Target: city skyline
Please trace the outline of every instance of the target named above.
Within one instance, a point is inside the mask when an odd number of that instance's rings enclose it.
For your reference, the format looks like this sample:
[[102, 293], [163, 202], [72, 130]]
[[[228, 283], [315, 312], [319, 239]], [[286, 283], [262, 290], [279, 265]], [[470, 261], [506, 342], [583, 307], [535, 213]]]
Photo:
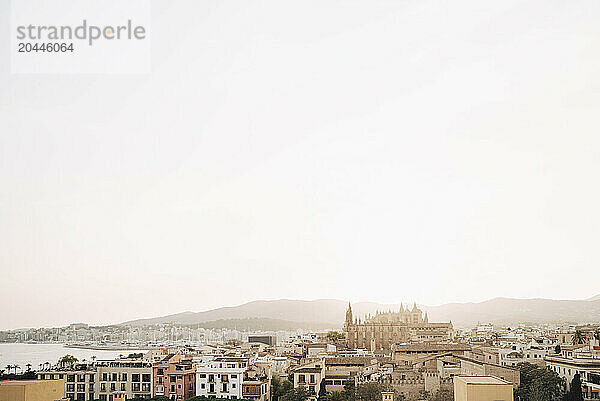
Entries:
[[[347, 301], [354, 305], [366, 306], [369, 312], [363, 311], [354, 316], [364, 318], [369, 314], [377, 311], [386, 312], [389, 310], [396, 312], [400, 307], [404, 306], [407, 310], [415, 305], [426, 308], [435, 308], [459, 304], [459, 305], [480, 304], [500, 299], [520, 301], [536, 300], [563, 301], [596, 301], [600, 300], [600, 293], [594, 296], [582, 299], [561, 299], [539, 298], [515, 298], [497, 297], [488, 299], [478, 302], [472, 302], [448, 303], [436, 305], [430, 305], [419, 303], [415, 301], [381, 302], [366, 300], [344, 300], [328, 298], [310, 299], [292, 299], [288, 298], [252, 300], [238, 304], [227, 304], [219, 305], [215, 307], [197, 310], [184, 310], [174, 311], [161, 315], [156, 314], [152, 315], [127, 317], [120, 320], [88, 321], [73, 319], [60, 321], [55, 324], [12, 327], [4, 327], [0, 326], [0, 330], [8, 330], [40, 328], [64, 327], [76, 323], [83, 323], [92, 326], [106, 326], [123, 324], [128, 322], [132, 322], [158, 319], [169, 316], [181, 315], [190, 313], [195, 314], [201, 313], [216, 312], [226, 309], [233, 309], [257, 303], [267, 302], [266, 303], [283, 301], [300, 302], [309, 302], [330, 301], [341, 302], [345, 305]], [[244, 316], [238, 316], [232, 317], [229, 319], [237, 320], [270, 317], [250, 312]], [[304, 316], [299, 315], [297, 316], [292, 315], [289, 319], [281, 319], [284, 321], [301, 323], [302, 321], [307, 322]], [[208, 318], [201, 321], [203, 322], [213, 322], [228, 319], [225, 317], [219, 317], [217, 318]], [[320, 323], [315, 321], [313, 323]]]

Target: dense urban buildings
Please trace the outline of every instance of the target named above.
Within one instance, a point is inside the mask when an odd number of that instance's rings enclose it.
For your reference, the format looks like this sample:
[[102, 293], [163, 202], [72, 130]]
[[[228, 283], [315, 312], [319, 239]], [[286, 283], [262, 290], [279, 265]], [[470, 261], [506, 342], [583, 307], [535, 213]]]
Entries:
[[[219, 399], [240, 399], [256, 401], [289, 401], [281, 398], [274, 400], [273, 380], [288, 381], [288, 391], [305, 390], [306, 401], [316, 401], [322, 392], [343, 394], [349, 387], [356, 389], [372, 388], [381, 393], [377, 400], [404, 401], [430, 400], [455, 401], [513, 400], [513, 391], [523, 401], [529, 400], [522, 392], [523, 380], [531, 380], [528, 376], [522, 376], [522, 369], [541, 369], [556, 378], [558, 394], [575, 390], [580, 386], [585, 401], [600, 399], [600, 327], [592, 325], [517, 325], [511, 327], [481, 323], [471, 328], [455, 328], [449, 323], [429, 323], [427, 316], [415, 306], [400, 312], [377, 313], [363, 321], [354, 318], [349, 307], [342, 331], [237, 333], [230, 331], [199, 342], [178, 337], [176, 328], [167, 325], [152, 327], [151, 331], [170, 332], [175, 340], [166, 346], [151, 346], [149, 351], [106, 360], [79, 361], [71, 359], [38, 367], [32, 383], [22, 382], [24, 388], [33, 388], [35, 383], [50, 383], [48, 389], [60, 387], [59, 396], [72, 401], [114, 401], [166, 397], [171, 400], [186, 400], [196, 396]], [[72, 324], [67, 331], [72, 333], [89, 332], [89, 326]], [[11, 381], [4, 381], [4, 392], [11, 385]], [[361, 341], [354, 333], [365, 333]]]

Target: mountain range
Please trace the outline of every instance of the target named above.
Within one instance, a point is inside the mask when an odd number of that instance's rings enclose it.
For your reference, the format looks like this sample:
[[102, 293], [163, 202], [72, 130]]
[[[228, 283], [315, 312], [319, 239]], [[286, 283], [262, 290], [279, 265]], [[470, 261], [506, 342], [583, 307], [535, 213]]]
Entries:
[[[224, 307], [201, 312], [185, 312], [159, 317], [129, 321], [120, 324], [134, 326], [170, 323], [214, 328], [235, 326], [256, 329], [273, 330], [289, 328], [342, 328], [348, 302], [334, 299], [322, 299], [310, 301], [281, 299], [252, 301], [238, 306]], [[520, 323], [575, 323], [600, 322], [600, 294], [586, 300], [519, 299], [511, 298], [496, 298], [476, 303], [452, 303], [436, 306], [417, 305], [422, 310], [428, 313], [429, 322], [437, 322], [452, 321], [456, 327], [471, 327], [479, 322], [509, 325]], [[359, 302], [351, 304], [355, 317], [379, 311], [398, 311], [401, 304], [382, 304], [371, 302]], [[251, 322], [243, 320], [261, 318]], [[404, 307], [414, 307], [405, 303]]]

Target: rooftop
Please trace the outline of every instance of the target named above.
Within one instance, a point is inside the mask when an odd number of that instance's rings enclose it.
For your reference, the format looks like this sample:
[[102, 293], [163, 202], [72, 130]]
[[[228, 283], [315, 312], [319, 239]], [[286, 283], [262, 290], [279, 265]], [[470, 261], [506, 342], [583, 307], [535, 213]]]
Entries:
[[393, 344], [393, 352], [422, 351], [436, 352], [447, 351], [462, 351], [471, 350], [471, 346], [464, 344], [436, 344], [421, 343], [417, 344]]
[[455, 376], [455, 378], [463, 381], [468, 384], [483, 385], [506, 385], [504, 384], [512, 385], [511, 383], [496, 377], [492, 376]]
[[45, 383], [50, 381], [48, 380], [7, 380], [3, 381], [0, 381], [0, 385], [22, 385], [26, 384]]

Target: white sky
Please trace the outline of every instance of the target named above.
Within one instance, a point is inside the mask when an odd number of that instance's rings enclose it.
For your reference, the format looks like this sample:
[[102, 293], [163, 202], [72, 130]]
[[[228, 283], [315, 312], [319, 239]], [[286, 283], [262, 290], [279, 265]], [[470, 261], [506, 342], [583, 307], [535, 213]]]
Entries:
[[10, 75], [8, 59], [8, 0], [0, 2], [0, 147], [0, 317], [0, 329], [76, 322], [107, 323], [190, 310], [197, 311], [259, 299], [331, 298], [393, 302], [412, 300], [425, 304], [483, 300], [498, 296], [582, 299], [599, 293], [600, 194], [598, 174], [600, 170], [600, 1], [381, 0], [157, 1], [152, 3], [152, 75]]

